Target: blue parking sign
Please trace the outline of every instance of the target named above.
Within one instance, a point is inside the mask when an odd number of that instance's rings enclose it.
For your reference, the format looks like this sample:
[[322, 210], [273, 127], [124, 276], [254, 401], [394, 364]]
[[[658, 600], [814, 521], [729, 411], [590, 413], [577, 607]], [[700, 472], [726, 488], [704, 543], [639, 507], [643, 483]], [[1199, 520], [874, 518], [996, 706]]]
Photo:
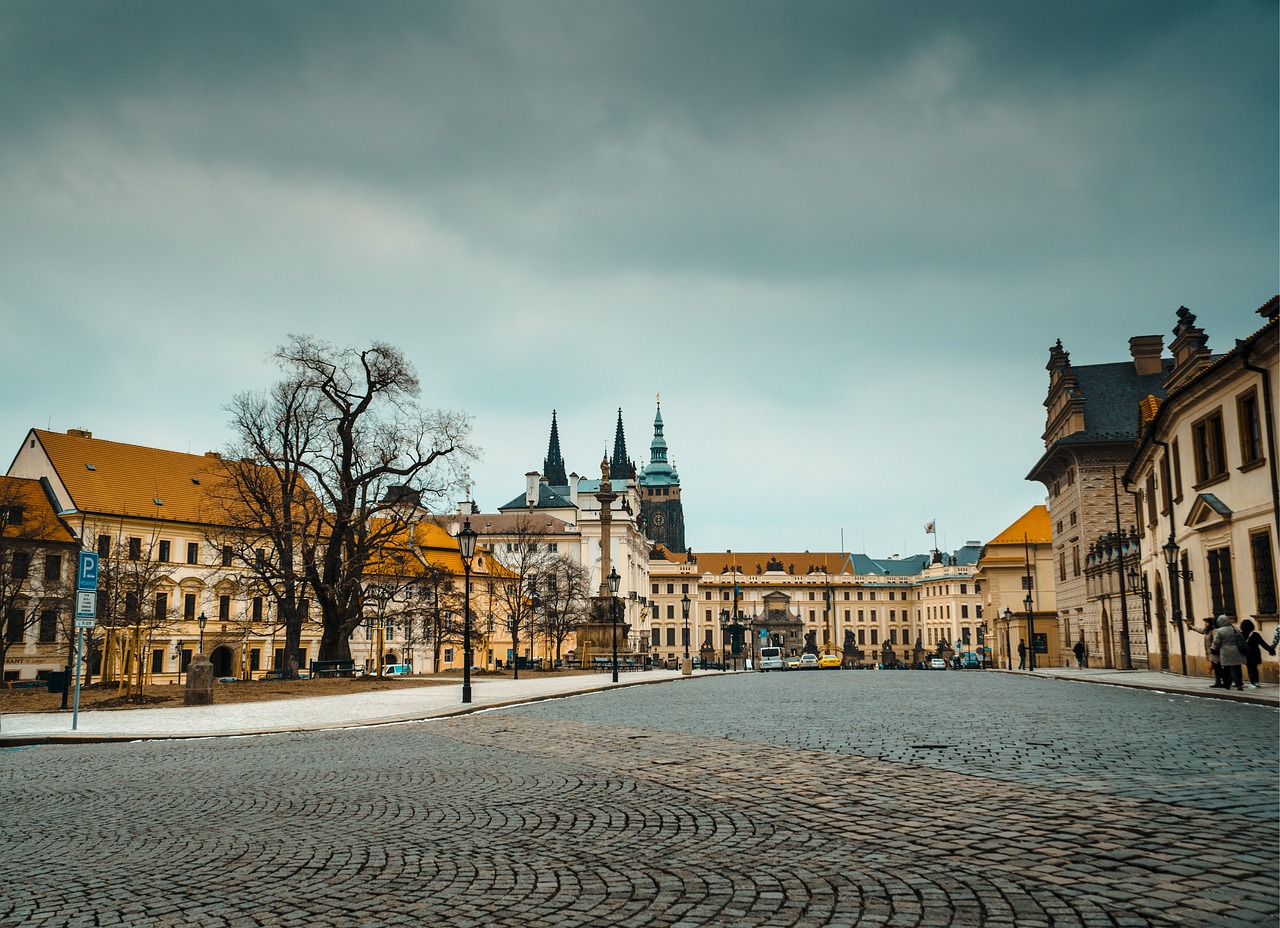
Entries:
[[98, 587], [99, 556], [96, 552], [80, 551], [78, 560], [77, 579], [77, 591], [96, 591]]

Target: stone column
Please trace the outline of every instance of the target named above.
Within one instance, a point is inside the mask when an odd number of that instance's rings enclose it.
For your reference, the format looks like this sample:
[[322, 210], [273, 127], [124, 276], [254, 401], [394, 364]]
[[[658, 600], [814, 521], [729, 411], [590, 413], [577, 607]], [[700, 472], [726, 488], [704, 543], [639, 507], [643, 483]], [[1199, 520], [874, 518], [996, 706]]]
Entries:
[[207, 655], [200, 653], [195, 656], [188, 668], [184, 696], [184, 705], [209, 705], [214, 703], [214, 681], [212, 665]]

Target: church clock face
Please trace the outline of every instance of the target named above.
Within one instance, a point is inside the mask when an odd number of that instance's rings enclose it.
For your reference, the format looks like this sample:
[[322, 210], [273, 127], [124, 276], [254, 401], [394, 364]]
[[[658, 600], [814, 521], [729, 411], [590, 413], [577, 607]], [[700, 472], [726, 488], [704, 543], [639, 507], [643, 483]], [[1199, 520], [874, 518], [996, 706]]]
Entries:
[[653, 519], [653, 523], [656, 527], [660, 528], [665, 525], [666, 520], [664, 514], [660, 512], [654, 514]]

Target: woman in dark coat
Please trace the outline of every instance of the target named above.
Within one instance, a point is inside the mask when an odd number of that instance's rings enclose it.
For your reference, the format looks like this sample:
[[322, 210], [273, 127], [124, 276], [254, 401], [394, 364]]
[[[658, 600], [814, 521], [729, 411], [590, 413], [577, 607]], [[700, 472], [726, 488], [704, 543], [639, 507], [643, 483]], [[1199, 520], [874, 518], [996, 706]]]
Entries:
[[1245, 662], [1248, 674], [1250, 688], [1259, 688], [1259, 675], [1258, 668], [1262, 660], [1261, 652], [1264, 648], [1273, 656], [1277, 655], [1274, 647], [1268, 644], [1256, 630], [1254, 624], [1251, 620], [1246, 619], [1241, 623], [1240, 631], [1245, 641]]

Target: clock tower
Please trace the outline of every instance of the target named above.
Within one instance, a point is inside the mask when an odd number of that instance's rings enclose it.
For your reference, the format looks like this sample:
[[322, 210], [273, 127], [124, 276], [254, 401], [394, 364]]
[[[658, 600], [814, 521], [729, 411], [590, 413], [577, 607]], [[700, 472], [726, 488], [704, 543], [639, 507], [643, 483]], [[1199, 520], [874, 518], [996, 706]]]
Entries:
[[650, 448], [650, 459], [639, 479], [642, 521], [647, 535], [652, 542], [662, 544], [671, 552], [686, 553], [686, 545], [680, 481], [674, 465], [668, 462], [668, 448], [663, 434], [664, 426], [661, 414], [659, 396], [654, 425], [654, 435]]

